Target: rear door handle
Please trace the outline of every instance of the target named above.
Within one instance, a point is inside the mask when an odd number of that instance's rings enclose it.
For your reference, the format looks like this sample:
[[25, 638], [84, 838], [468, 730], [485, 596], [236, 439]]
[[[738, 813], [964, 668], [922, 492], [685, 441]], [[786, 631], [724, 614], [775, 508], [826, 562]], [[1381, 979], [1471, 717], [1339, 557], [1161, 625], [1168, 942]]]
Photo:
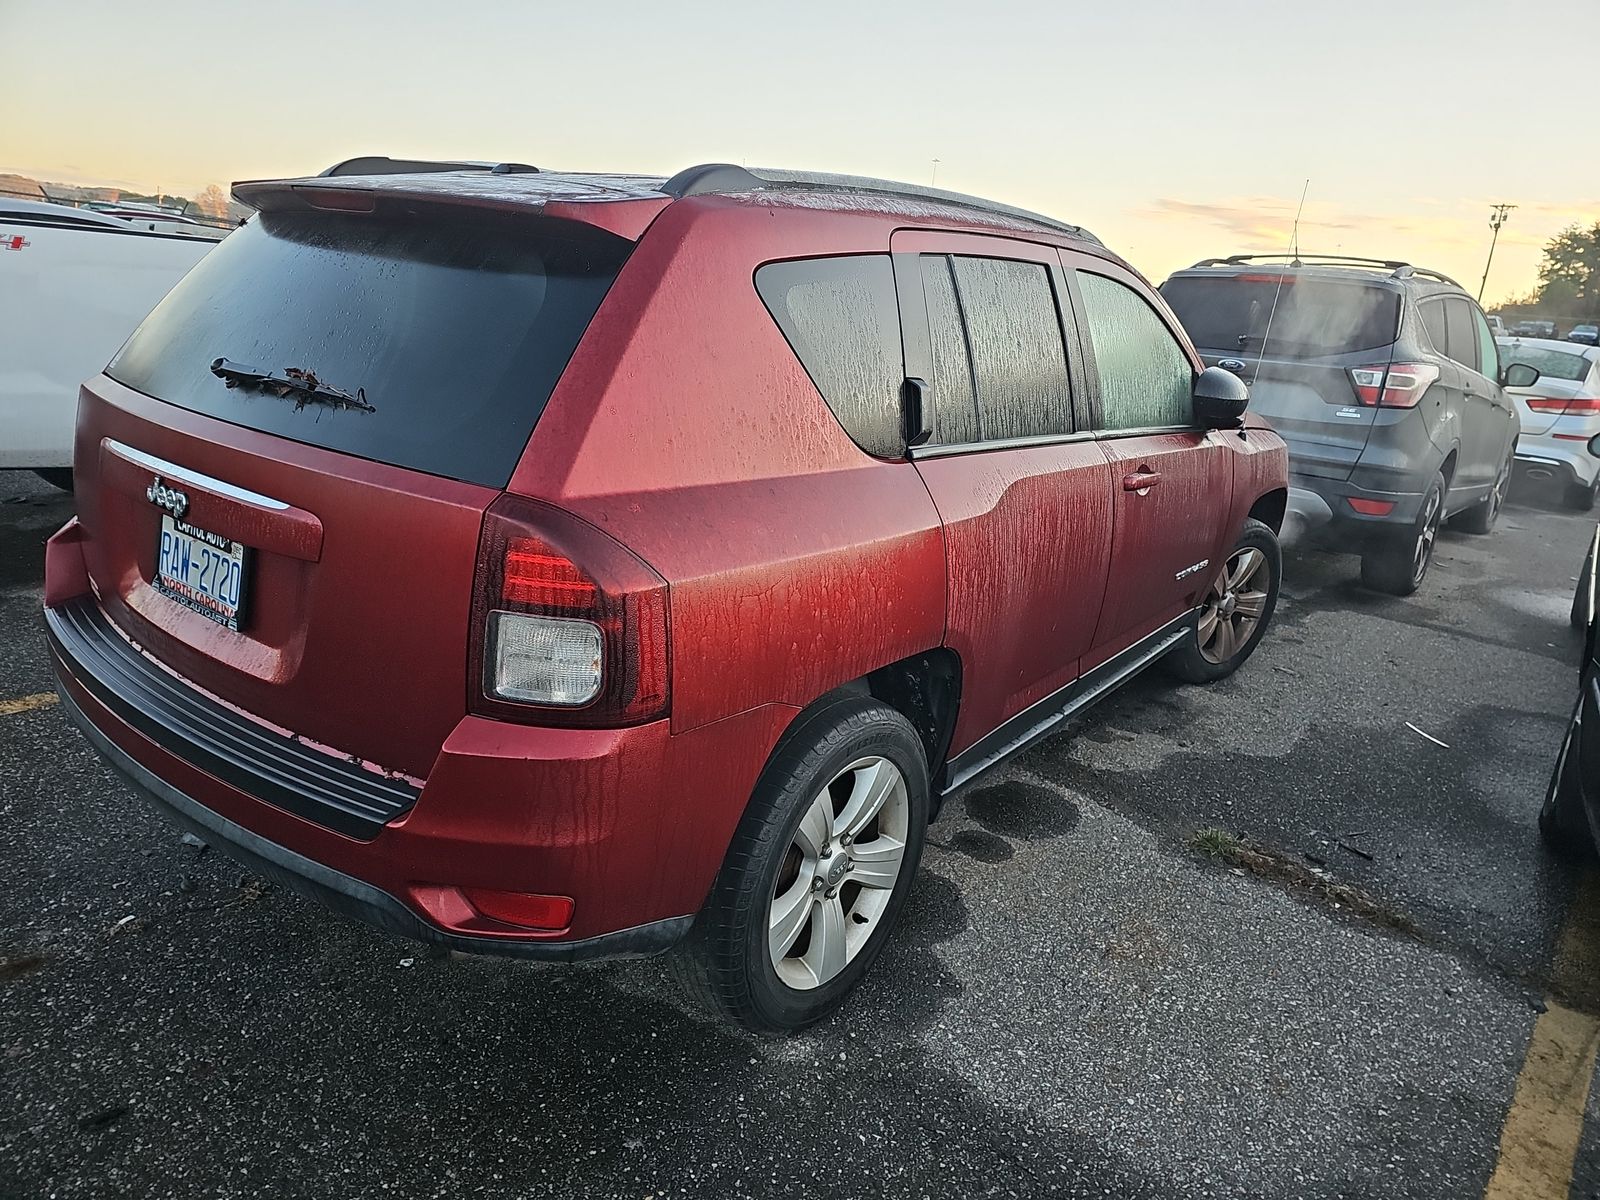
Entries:
[[1162, 478], [1159, 473], [1151, 471], [1141, 471], [1124, 476], [1122, 483], [1123, 490], [1130, 492], [1144, 492], [1160, 483]]

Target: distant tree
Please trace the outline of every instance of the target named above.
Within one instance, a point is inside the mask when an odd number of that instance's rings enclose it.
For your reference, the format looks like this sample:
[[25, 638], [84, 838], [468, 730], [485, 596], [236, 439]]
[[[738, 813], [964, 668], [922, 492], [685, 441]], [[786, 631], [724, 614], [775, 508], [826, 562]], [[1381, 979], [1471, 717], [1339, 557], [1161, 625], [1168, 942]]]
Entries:
[[1498, 307], [1502, 314], [1516, 316], [1547, 316], [1554, 319], [1600, 319], [1600, 221], [1588, 227], [1576, 224], [1560, 232], [1546, 244], [1539, 272], [1539, 285], [1531, 293], [1510, 298]]
[[195, 207], [206, 216], [214, 218], [224, 218], [228, 211], [228, 196], [217, 184], [213, 183], [206, 186], [194, 200]]

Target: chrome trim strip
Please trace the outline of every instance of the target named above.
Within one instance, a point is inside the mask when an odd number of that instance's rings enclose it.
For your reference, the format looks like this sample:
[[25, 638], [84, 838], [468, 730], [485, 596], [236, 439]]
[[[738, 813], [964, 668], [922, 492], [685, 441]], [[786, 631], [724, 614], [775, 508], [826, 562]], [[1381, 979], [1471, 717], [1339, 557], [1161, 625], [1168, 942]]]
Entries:
[[1068, 434], [1031, 436], [960, 443], [921, 445], [910, 448], [909, 455], [912, 459], [934, 458], [963, 453], [975, 453], [1092, 441], [1098, 437], [1093, 431], [1081, 431]]
[[288, 510], [291, 506], [284, 502], [234, 485], [205, 474], [150, 455], [109, 437], [103, 440], [104, 447], [125, 460], [147, 468], [166, 478], [178, 480], [213, 491], [233, 499], [260, 507], [280, 511]]

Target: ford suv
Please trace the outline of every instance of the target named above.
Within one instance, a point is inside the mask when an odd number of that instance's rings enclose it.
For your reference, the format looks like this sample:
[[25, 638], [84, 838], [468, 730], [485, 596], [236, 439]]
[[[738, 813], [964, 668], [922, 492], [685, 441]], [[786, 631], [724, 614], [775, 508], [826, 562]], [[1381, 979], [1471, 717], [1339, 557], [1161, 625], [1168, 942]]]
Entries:
[[48, 543], [45, 614], [62, 699], [99, 752], [179, 824], [284, 885], [386, 930], [463, 951], [557, 961], [675, 951], [693, 995], [754, 1030], [795, 1030], [831, 1011], [869, 968], [901, 911], [939, 800], [1157, 659], [1190, 681], [1226, 676], [1263, 637], [1277, 593], [1287, 454], [1273, 431], [1244, 417], [1246, 390], [1234, 375], [1204, 368], [1165, 304], [1133, 270], [1080, 228], [985, 201], [878, 181], [707, 165], [668, 178], [562, 174], [522, 166], [363, 159], [312, 178], [237, 184], [234, 194], [260, 211], [177, 286], [81, 394], [76, 443], [79, 515]]
[[1470, 533], [1488, 533], [1496, 521], [1511, 475], [1520, 426], [1504, 384], [1531, 384], [1538, 373], [1523, 365], [1502, 369], [1495, 338], [1479, 306], [1457, 283], [1438, 272], [1395, 261], [1337, 257], [1243, 255], [1203, 261], [1170, 277], [1161, 289], [1209, 364], [1227, 366], [1252, 385], [1252, 407], [1286, 438], [1290, 453], [1290, 509], [1300, 525], [1334, 546], [1361, 554], [1361, 579], [1369, 587], [1401, 596], [1416, 591], [1428, 571], [1439, 526], [1448, 518]]

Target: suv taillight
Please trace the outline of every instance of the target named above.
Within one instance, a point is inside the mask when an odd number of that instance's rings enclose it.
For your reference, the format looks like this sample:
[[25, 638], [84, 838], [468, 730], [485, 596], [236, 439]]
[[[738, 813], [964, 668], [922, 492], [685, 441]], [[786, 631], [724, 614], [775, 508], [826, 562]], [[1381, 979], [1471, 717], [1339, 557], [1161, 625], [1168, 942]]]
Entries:
[[472, 638], [473, 684], [468, 698], [471, 712], [526, 723], [597, 727], [637, 724], [663, 717], [669, 708], [667, 586], [659, 575], [614, 539], [568, 512], [508, 494], [491, 505], [484, 517], [475, 575]]
[[1418, 404], [1427, 388], [1440, 377], [1438, 367], [1424, 363], [1394, 363], [1353, 368], [1349, 371], [1360, 405], [1395, 408], [1413, 408]]

